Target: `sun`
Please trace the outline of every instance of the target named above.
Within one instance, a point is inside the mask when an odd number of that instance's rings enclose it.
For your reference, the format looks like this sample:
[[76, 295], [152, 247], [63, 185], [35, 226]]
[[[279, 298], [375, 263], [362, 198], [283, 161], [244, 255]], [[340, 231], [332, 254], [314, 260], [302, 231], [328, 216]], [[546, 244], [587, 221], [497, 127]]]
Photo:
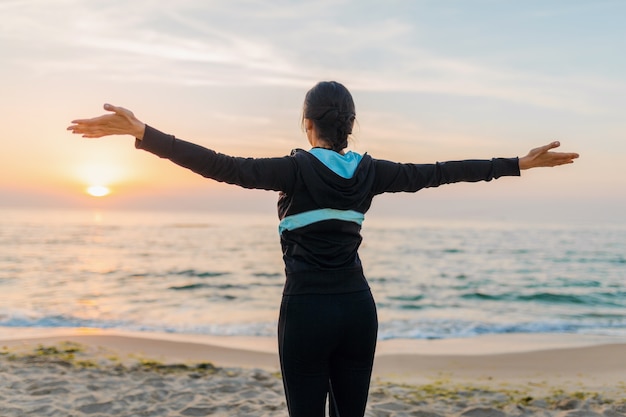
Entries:
[[92, 185], [87, 188], [86, 191], [88, 194], [94, 197], [102, 197], [106, 196], [110, 194], [110, 190], [108, 187], [100, 185]]

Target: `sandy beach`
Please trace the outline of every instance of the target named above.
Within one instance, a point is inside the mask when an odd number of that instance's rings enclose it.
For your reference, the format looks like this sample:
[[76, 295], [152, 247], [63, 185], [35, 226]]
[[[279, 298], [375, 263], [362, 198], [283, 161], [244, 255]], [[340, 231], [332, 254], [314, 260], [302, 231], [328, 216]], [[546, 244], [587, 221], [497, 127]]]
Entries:
[[[62, 329], [52, 330], [3, 328], [0, 332], [0, 416], [287, 416], [280, 375], [275, 341], [268, 338], [222, 337], [121, 332], [96, 329]], [[461, 339], [433, 340], [392, 340], [379, 342], [366, 417], [441, 416], [494, 417], [519, 416], [626, 416], [626, 339], [605, 336], [556, 335], [503, 335]]]

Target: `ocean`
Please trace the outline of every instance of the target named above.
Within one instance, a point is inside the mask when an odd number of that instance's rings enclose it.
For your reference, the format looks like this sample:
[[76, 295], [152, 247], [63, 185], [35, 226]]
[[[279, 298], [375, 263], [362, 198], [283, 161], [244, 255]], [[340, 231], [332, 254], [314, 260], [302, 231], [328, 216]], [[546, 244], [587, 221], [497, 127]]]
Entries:
[[[274, 336], [284, 277], [276, 216], [225, 213], [19, 210], [0, 210], [0, 328], [28, 327], [32, 328], [81, 327], [207, 335]], [[373, 221], [366, 219], [363, 230], [364, 241], [360, 255], [379, 310], [379, 339], [427, 339], [460, 338], [489, 334], [518, 333], [563, 333], [626, 336], [626, 225], [518, 224], [487, 221], [457, 222], [378, 217]]]

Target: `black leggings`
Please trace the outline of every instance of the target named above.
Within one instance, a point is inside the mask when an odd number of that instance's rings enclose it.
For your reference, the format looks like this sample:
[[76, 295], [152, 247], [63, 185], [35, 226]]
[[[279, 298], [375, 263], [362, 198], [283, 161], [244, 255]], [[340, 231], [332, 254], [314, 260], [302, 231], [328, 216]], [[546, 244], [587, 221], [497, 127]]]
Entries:
[[368, 394], [377, 335], [377, 316], [375, 304], [370, 291], [366, 291], [343, 294], [319, 294], [283, 296], [278, 326], [279, 352], [288, 409], [290, 417], [321, 417], [325, 415], [326, 396], [330, 392], [330, 415], [340, 417], [363, 417]]

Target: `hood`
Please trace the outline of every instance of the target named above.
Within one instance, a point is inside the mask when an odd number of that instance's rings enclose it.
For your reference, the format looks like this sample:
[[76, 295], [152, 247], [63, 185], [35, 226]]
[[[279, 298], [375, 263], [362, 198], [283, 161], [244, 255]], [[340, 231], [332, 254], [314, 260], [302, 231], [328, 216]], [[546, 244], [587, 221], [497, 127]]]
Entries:
[[[352, 177], [345, 178], [337, 174], [312, 154], [302, 149], [296, 149], [292, 153], [298, 164], [303, 182], [309, 191], [311, 197], [319, 207], [347, 210], [366, 210], [371, 202], [370, 194], [374, 178], [374, 171], [372, 167], [372, 159], [368, 154], [364, 154]], [[365, 203], [366, 207], [362, 207]]]

